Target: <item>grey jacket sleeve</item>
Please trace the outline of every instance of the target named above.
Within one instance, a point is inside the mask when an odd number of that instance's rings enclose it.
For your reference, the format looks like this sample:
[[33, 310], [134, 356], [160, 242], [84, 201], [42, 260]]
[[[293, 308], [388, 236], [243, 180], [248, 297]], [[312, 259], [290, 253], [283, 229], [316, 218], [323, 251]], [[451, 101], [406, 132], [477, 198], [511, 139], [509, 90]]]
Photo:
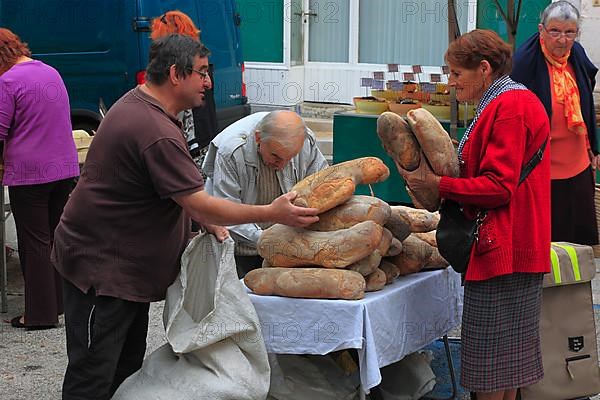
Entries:
[[[238, 203], [242, 203], [242, 189], [239, 175], [233, 164], [234, 160], [228, 159], [217, 155], [214, 165], [214, 169], [211, 188], [214, 196], [226, 199]], [[248, 244], [256, 245], [262, 233], [262, 229], [256, 224], [251, 223], [238, 225], [228, 227], [234, 239]]]

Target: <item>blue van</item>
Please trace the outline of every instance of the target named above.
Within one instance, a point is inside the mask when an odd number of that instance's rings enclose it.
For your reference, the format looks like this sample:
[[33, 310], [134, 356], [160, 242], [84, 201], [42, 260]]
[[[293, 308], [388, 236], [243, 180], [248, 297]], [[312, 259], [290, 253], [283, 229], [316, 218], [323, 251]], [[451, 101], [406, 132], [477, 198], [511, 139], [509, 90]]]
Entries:
[[23, 41], [29, 44], [33, 57], [55, 67], [60, 73], [69, 91], [73, 129], [95, 130], [101, 119], [102, 110], [106, 110], [123, 94], [143, 81], [145, 68], [148, 58], [151, 20], [169, 10], [179, 10], [189, 15], [200, 29], [202, 40], [211, 51], [210, 61], [214, 76], [214, 93], [219, 130], [249, 113], [243, 78], [243, 66], [239, 32], [240, 18], [235, 9], [235, 0], [15, 0], [0, 0], [0, 26], [8, 28], [20, 36]]

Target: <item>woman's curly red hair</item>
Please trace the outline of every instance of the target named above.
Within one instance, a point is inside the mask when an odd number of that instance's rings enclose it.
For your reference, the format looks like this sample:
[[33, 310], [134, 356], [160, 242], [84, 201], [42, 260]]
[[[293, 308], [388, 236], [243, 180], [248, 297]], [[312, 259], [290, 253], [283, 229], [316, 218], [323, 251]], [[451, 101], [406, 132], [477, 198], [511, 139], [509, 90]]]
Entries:
[[158, 17], [153, 20], [151, 30], [152, 30], [151, 39], [155, 40], [161, 37], [171, 34], [182, 34], [193, 38], [199, 41], [199, 35], [200, 31], [188, 15], [180, 11], [176, 10], [177, 11], [169, 11]]
[[21, 56], [31, 57], [31, 52], [26, 43], [22, 42], [18, 36], [11, 31], [5, 28], [0, 28], [0, 74], [11, 68]]

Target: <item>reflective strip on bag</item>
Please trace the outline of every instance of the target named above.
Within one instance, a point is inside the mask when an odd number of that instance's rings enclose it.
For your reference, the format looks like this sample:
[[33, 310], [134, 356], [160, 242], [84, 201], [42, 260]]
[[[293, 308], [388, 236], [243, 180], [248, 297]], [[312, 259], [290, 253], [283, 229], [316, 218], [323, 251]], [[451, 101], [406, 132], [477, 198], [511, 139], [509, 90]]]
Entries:
[[558, 256], [555, 250], [551, 248], [551, 260], [552, 270], [554, 278], [554, 282], [557, 284], [561, 284], [560, 264]]
[[573, 271], [575, 281], [581, 281], [581, 277], [578, 259], [575, 248], [571, 246], [558, 244], [554, 243], [554, 245], [563, 249], [566, 251], [570, 259]]

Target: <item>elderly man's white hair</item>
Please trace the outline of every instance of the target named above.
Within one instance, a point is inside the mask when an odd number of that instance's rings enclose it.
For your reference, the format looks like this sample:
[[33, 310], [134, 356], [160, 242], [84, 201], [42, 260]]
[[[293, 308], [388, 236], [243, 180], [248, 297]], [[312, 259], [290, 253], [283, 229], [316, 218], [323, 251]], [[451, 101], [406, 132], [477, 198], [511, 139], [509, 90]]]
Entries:
[[[302, 118], [292, 111], [284, 110], [277, 110], [269, 113], [263, 118], [257, 127], [261, 141], [275, 141], [285, 148], [290, 149], [294, 147], [298, 142], [299, 137], [304, 138], [306, 131], [306, 127]], [[288, 115], [293, 115], [298, 118], [284, 118]]]
[[580, 15], [578, 10], [570, 1], [561, 0], [552, 3], [545, 8], [541, 15], [541, 23], [545, 26], [550, 20], [569, 21], [575, 22], [579, 28], [579, 21]]

